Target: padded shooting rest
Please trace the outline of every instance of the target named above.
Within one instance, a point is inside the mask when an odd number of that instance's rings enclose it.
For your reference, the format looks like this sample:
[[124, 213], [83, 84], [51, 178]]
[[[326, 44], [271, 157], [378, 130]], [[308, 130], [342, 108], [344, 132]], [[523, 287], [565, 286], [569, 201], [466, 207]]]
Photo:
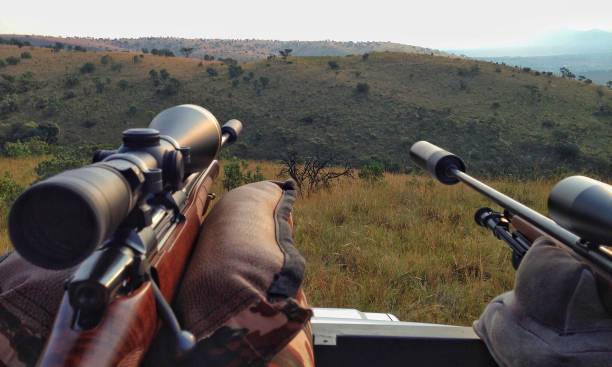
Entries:
[[593, 273], [572, 251], [542, 237], [535, 242], [523, 259], [517, 271], [515, 290], [498, 296], [487, 306], [480, 319], [474, 325], [474, 329], [487, 345], [492, 355], [501, 367], [519, 366], [523, 367], [547, 366], [612, 367], [612, 316], [602, 302]]
[[[252, 364], [314, 366], [309, 320], [312, 314], [300, 288], [304, 270], [304, 260], [293, 245], [291, 211], [296, 195], [294, 183], [265, 181], [243, 186], [229, 192], [212, 209], [205, 221], [173, 307], [183, 327], [192, 332], [198, 341], [195, 350], [184, 359], [180, 365], [193, 366], [237, 366]], [[15, 366], [34, 366], [48, 336], [64, 292], [64, 283], [75, 269], [52, 271], [34, 267], [14, 252], [3, 258], [0, 264], [0, 365]], [[171, 337], [162, 330], [145, 359], [144, 365], [179, 365], [170, 359], [165, 346], [174, 345]]]

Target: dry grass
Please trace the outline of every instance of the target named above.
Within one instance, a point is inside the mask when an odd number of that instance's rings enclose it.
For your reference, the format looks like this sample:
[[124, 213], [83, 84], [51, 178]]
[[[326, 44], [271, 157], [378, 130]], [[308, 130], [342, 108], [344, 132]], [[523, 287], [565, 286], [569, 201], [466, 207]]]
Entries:
[[[476, 209], [491, 204], [464, 186], [443, 186], [424, 176], [398, 175], [386, 175], [384, 183], [372, 184], [359, 180], [344, 179], [329, 190], [298, 199], [294, 214], [297, 245], [307, 261], [305, 288], [311, 305], [323, 307], [353, 307], [365, 311], [381, 311], [393, 313], [403, 320], [459, 324], [468, 325], [478, 317], [483, 308], [494, 296], [512, 288], [514, 275], [510, 262], [510, 253], [503, 243], [494, 239], [491, 234], [475, 225], [472, 218]], [[525, 182], [509, 181], [490, 181], [494, 187], [539, 210], [543, 208], [553, 180]], [[34, 168], [40, 159], [4, 159], [0, 160], [0, 172], [8, 171], [20, 184], [26, 185], [35, 179]], [[278, 165], [265, 162], [251, 162], [250, 169], [260, 166], [265, 177], [269, 179], [277, 179]], [[11, 248], [6, 231], [6, 216], [2, 215], [0, 226], [0, 249]], [[222, 195], [222, 173], [213, 189]]]
[[[34, 171], [36, 165], [45, 157], [32, 157], [28, 158], [0, 158], [0, 174], [3, 175], [7, 173], [20, 185], [27, 186], [33, 182], [37, 177]], [[3, 253], [7, 251], [12, 247], [8, 236], [7, 221], [8, 208], [0, 208], [0, 253]]]
[[[509, 251], [504, 244], [473, 222], [476, 209], [492, 204], [463, 185], [443, 186], [424, 176], [398, 175], [386, 175], [384, 183], [374, 184], [347, 179], [332, 188], [298, 200], [294, 215], [297, 245], [307, 261], [306, 292], [312, 305], [323, 307], [349, 307], [367, 311], [382, 311], [392, 313], [404, 320], [468, 325], [479, 316], [485, 305], [495, 296], [512, 288], [514, 277]], [[554, 180], [525, 182], [491, 181], [491, 185], [519, 200], [541, 211], [545, 208], [545, 200]], [[276, 165], [258, 162], [267, 178], [274, 178], [279, 169]]]

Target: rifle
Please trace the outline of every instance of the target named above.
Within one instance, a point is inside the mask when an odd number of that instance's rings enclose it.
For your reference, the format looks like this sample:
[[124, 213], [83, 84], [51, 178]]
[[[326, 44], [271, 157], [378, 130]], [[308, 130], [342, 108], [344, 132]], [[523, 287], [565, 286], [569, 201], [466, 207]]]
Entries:
[[[607, 285], [608, 291], [612, 282], [612, 247], [606, 245], [612, 244], [612, 187], [602, 182], [583, 176], [571, 176], [557, 183], [549, 195], [548, 203], [550, 218], [541, 214], [472, 177], [466, 173], [466, 166], [461, 158], [426, 141], [419, 141], [410, 147], [410, 156], [417, 165], [426, 170], [441, 183], [451, 185], [462, 182], [504, 208], [503, 212], [496, 212], [489, 208], [480, 208], [474, 216], [477, 224], [491, 230], [497, 238], [506, 242], [511, 249], [513, 265], [516, 269], [534, 241], [541, 236], [546, 236], [558, 243], [569, 248], [594, 269]], [[510, 224], [516, 229], [511, 231]], [[612, 299], [607, 300], [612, 305]]]
[[135, 366], [141, 361], [163, 322], [175, 338], [177, 355], [188, 352], [195, 344], [194, 336], [181, 328], [173, 311], [169, 305], [179, 284], [207, 209], [214, 196], [211, 187], [220, 170], [216, 157], [220, 148], [235, 141], [243, 128], [239, 120], [230, 120], [222, 128], [214, 116], [202, 107], [191, 105], [181, 105], [164, 110], [153, 119], [148, 128], [123, 131], [123, 144], [116, 150], [96, 151], [92, 165], [64, 172], [33, 185], [16, 200], [9, 214], [9, 233], [17, 252], [28, 261], [43, 268], [58, 270], [74, 267], [74, 274], [66, 281], [64, 296], [38, 366]]

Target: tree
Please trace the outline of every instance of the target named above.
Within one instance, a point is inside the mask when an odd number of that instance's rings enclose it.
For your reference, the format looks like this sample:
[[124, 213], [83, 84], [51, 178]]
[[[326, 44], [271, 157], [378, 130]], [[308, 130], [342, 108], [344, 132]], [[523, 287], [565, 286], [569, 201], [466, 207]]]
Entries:
[[378, 182], [384, 180], [384, 166], [379, 162], [375, 161], [371, 161], [362, 166], [358, 174], [359, 178], [366, 181], [371, 182]]
[[21, 58], [22, 59], [31, 59], [32, 57], [31, 53], [29, 52], [23, 52], [23, 54], [22, 52], [20, 56]]
[[563, 78], [571, 79], [575, 79], [576, 77], [576, 75], [571, 72], [567, 67], [561, 67], [560, 70], [560, 72]]
[[307, 157], [302, 159], [296, 152], [292, 152], [282, 160], [283, 167], [279, 173], [279, 176], [289, 176], [296, 182], [300, 195], [306, 194], [308, 195], [323, 188], [330, 188], [332, 183], [342, 177], [354, 178], [353, 174], [353, 170], [348, 163], [340, 171], [332, 169], [332, 163], [331, 159], [326, 159], [315, 156]]
[[612, 89], [612, 81], [608, 81], [606, 84], [608, 88]]
[[123, 79], [117, 82], [118, 86], [121, 90], [126, 90], [129, 86], [129, 82], [127, 80]]
[[8, 65], [15, 65], [19, 64], [20, 60], [21, 59], [14, 56], [9, 56], [11, 57], [7, 57], [5, 60]]
[[293, 50], [291, 49], [283, 49], [285, 50], [280, 50], [279, 53], [282, 57], [283, 59], [287, 59], [285, 58], [289, 57]]
[[192, 47], [184, 47], [180, 49], [181, 53], [186, 57], [190, 57], [190, 56], [194, 50], [194, 48]]
[[149, 49], [147, 48], [142, 48], [141, 50], [144, 54], [148, 54], [149, 53]]
[[91, 62], [87, 62], [81, 66], [80, 71], [82, 74], [93, 73], [95, 70], [95, 65]]
[[367, 61], [369, 58], [370, 54], [368, 53], [364, 53], [362, 56], [362, 61]]
[[243, 70], [241, 67], [241, 66], [230, 64], [229, 63], [228, 70], [230, 79], [236, 78], [243, 74], [244, 71]]
[[358, 83], [356, 87], [356, 93], [360, 95], [367, 95], [369, 92], [370, 87], [369, 86], [367, 83]]
[[335, 70], [339, 69], [340, 66], [339, 65], [337, 62], [337, 61], [332, 60], [328, 62], [328, 67], [329, 65], [330, 69]]
[[100, 59], [100, 63], [103, 65], [108, 65], [112, 60], [112, 58], [108, 55], [103, 55]]
[[206, 70], [207, 74], [211, 77], [217, 76], [218, 74], [217, 70], [211, 67], [208, 67]]

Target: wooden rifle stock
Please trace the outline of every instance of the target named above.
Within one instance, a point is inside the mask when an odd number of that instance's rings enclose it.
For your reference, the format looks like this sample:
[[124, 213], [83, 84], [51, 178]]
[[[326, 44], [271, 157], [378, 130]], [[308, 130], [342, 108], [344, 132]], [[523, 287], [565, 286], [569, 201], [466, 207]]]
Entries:
[[[121, 296], [111, 301], [105, 311], [103, 318], [96, 327], [86, 330], [80, 330], [73, 326], [75, 311], [71, 305], [66, 292], [63, 298], [50, 335], [42, 355], [38, 362], [38, 366], [137, 366], [144, 356], [161, 325], [153, 292], [153, 288], [149, 279], [127, 296]], [[219, 165], [217, 161], [213, 161], [207, 170], [196, 178], [181, 211], [186, 218], [171, 230], [167, 239], [149, 261], [158, 278], [160, 290], [168, 302], [172, 300], [189, 259], [201, 225], [211, 200], [209, 194], [213, 183], [219, 173]]]

